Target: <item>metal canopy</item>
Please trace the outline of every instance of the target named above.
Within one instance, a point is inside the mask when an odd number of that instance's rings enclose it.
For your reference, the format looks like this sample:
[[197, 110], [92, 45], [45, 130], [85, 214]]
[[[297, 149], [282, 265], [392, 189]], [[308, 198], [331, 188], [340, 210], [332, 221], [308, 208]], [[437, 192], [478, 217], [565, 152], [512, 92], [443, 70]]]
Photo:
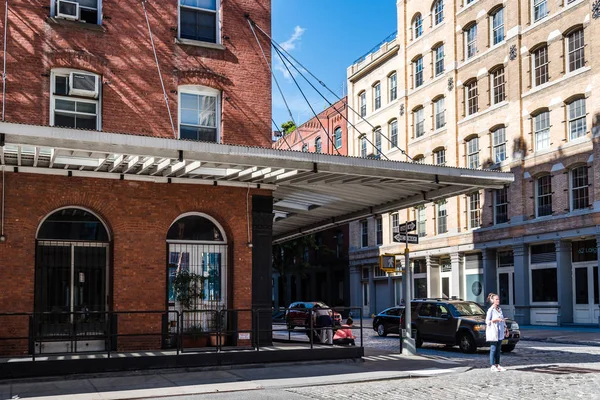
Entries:
[[173, 139], [0, 122], [0, 132], [4, 137], [4, 147], [0, 147], [0, 163], [7, 171], [172, 183], [197, 184], [261, 188], [274, 191], [274, 243], [374, 215], [415, 206], [484, 188], [500, 188], [513, 181], [513, 174], [493, 171], [446, 167], [393, 161], [387, 161], [262, 148], [178, 140]]

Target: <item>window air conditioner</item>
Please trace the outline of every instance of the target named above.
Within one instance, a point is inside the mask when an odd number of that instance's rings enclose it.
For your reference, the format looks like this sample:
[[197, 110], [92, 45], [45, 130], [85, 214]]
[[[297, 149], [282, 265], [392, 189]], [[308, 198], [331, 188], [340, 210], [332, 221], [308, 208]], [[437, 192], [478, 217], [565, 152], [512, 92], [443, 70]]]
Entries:
[[98, 98], [99, 90], [99, 77], [96, 75], [77, 72], [71, 72], [69, 78], [69, 95], [76, 95], [88, 97]]
[[56, 0], [56, 17], [72, 20], [79, 20], [79, 3], [75, 1], [61, 0]]

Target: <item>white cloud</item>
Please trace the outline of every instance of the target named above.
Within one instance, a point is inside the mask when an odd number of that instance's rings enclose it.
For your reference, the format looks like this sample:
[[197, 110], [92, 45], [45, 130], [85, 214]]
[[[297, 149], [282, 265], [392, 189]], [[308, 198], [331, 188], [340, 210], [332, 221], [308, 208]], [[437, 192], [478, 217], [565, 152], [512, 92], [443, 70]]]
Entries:
[[282, 48], [289, 52], [289, 51], [294, 50], [296, 46], [296, 42], [300, 41], [300, 40], [306, 29], [299, 26], [294, 27], [294, 32], [290, 38], [281, 44]]

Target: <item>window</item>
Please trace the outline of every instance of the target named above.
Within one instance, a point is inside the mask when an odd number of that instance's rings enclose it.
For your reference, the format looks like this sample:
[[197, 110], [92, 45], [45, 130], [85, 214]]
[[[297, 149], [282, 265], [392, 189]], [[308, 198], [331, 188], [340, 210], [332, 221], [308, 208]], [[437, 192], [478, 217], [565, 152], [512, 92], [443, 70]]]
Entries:
[[398, 74], [394, 73], [393, 74], [389, 76], [388, 80], [389, 90], [389, 102], [393, 101], [397, 99], [397, 75]]
[[568, 122], [569, 136], [570, 140], [572, 140], [586, 135], [586, 108], [585, 99], [581, 98], [573, 101], [568, 104]]
[[414, 163], [423, 164], [425, 163], [425, 159], [423, 155], [418, 155], [414, 157], [413, 160]]
[[101, 10], [102, 6], [102, 0], [72, 0], [59, 2], [55, 0], [51, 1], [51, 13], [54, 17], [75, 20], [92, 24], [102, 24], [102, 14]]
[[391, 234], [392, 240], [393, 242], [393, 235], [399, 232], [399, 214], [397, 213], [393, 213], [395, 214], [391, 214]]
[[414, 126], [415, 138], [423, 137], [424, 133], [424, 108], [422, 107], [413, 112], [414, 118]]
[[335, 127], [334, 133], [335, 147], [338, 149], [342, 147], [342, 131], [341, 127], [337, 127], [336, 129]]
[[537, 86], [541, 85], [547, 82], [549, 78], [548, 73], [548, 50], [546, 46], [544, 46], [539, 49], [533, 52], [534, 85]]
[[179, 94], [179, 133], [180, 139], [184, 139], [209, 142], [219, 142], [220, 110], [220, 94], [217, 90], [205, 87], [197, 86], [189, 86], [187, 87], [180, 87]]
[[415, 88], [420, 87], [423, 83], [423, 57], [420, 57], [413, 62], [414, 72], [414, 82]]
[[540, 113], [534, 117], [534, 126], [535, 146], [535, 150], [539, 151], [550, 147], [550, 126], [549, 111], [545, 111]]
[[568, 71], [571, 72], [583, 67], [585, 63], [584, 54], [584, 33], [583, 29], [580, 29], [568, 35], [567, 39], [568, 47]]
[[554, 302], [558, 301], [557, 286], [557, 267], [552, 268], [532, 269], [531, 273], [532, 285], [532, 298], [533, 302]]
[[419, 207], [417, 210], [417, 218], [416, 218], [418, 223], [417, 230], [419, 237], [423, 237], [426, 236], [426, 209], [423, 205], [423, 207]]
[[381, 87], [380, 83], [378, 83], [373, 87], [374, 95], [374, 109], [376, 110], [380, 108], [381, 106]]
[[219, 27], [218, 18], [218, 13], [220, 0], [179, 0], [179, 38], [212, 43], [220, 43]]
[[434, 4], [433, 9], [434, 21], [434, 25], [437, 25], [444, 21], [444, 1], [442, 0], [437, 0]]
[[381, 128], [377, 127], [374, 132], [375, 151], [375, 155], [376, 157], [380, 157], [382, 153], [382, 141]]
[[473, 169], [479, 168], [479, 154], [478, 137], [474, 137], [467, 142], [467, 167]]
[[494, 190], [494, 224], [500, 224], [508, 222], [508, 188]]
[[315, 140], [315, 152], [317, 153], [321, 153], [322, 151], [322, 144], [321, 137], [317, 137]]
[[434, 152], [435, 162], [436, 165], [445, 165], [446, 161], [445, 154], [445, 149], [441, 149]]
[[437, 234], [442, 234], [447, 232], [447, 221], [446, 204], [445, 202], [437, 205]]
[[413, 19], [413, 23], [414, 39], [418, 38], [423, 34], [422, 23], [422, 19], [421, 14], [417, 14]]
[[302, 152], [308, 152], [308, 144], [303, 144], [302, 148]]
[[360, 222], [361, 234], [361, 247], [367, 247], [368, 245], [368, 221], [362, 221]]
[[383, 234], [382, 221], [382, 217], [380, 216], [376, 218], [376, 244], [378, 245], [382, 245], [383, 243]]
[[100, 117], [100, 91], [101, 80], [99, 75], [81, 71], [66, 69], [57, 69], [52, 71], [51, 76], [51, 108], [50, 125], [71, 128], [97, 130], [101, 130]]
[[493, 155], [494, 163], [500, 163], [506, 159], [506, 137], [505, 128], [499, 128], [492, 132]]
[[366, 92], [363, 92], [359, 94], [360, 112], [361, 117], [365, 117], [366, 115]]
[[469, 228], [472, 229], [480, 227], [481, 223], [481, 208], [480, 193], [476, 192], [468, 195], [469, 209]]
[[548, 15], [548, 13], [547, 0], [533, 0], [533, 8], [534, 22], [536, 22]]
[[367, 154], [367, 142], [365, 137], [363, 137], [360, 139], [361, 151], [361, 157], [366, 158]]
[[440, 75], [444, 72], [445, 68], [444, 63], [444, 45], [442, 44], [435, 48], [434, 47], [435, 65], [435, 75], [436, 77]]
[[504, 41], [505, 36], [504, 35], [504, 8], [501, 8], [495, 12], [491, 17], [492, 23], [492, 43], [495, 45]]
[[552, 214], [552, 192], [551, 175], [546, 175], [537, 179], [536, 186], [536, 216], [539, 217], [550, 215]]
[[587, 208], [589, 207], [589, 193], [588, 174], [588, 170], [586, 166], [579, 166], [581, 167], [574, 168], [571, 172], [571, 210], [575, 210]]
[[440, 129], [444, 127], [446, 123], [445, 118], [445, 101], [444, 97], [442, 97], [435, 101], [434, 102], [434, 108], [435, 130]]
[[394, 120], [389, 123], [389, 127], [391, 146], [393, 147], [397, 147], [398, 145], [398, 127], [397, 120]]
[[492, 72], [491, 77], [492, 75], [492, 104], [497, 104], [503, 102], [505, 99], [505, 83], [504, 68], [498, 68]]
[[466, 84], [465, 88], [467, 101], [466, 106], [467, 115], [472, 115], [478, 112], [478, 94], [477, 81], [473, 79], [470, 83]]
[[465, 36], [466, 59], [473, 57], [477, 52], [477, 24], [473, 24], [472, 26], [465, 30]]

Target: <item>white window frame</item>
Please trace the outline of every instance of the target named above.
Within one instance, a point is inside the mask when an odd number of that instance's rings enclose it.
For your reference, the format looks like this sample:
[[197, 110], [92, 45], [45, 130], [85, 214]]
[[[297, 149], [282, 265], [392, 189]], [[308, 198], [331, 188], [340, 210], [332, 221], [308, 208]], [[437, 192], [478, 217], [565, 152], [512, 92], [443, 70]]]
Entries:
[[[534, 139], [535, 151], [539, 151], [549, 149], [551, 145], [550, 140], [550, 130], [551, 126], [550, 121], [550, 111], [543, 111], [534, 116], [533, 120], [534, 134]], [[548, 124], [542, 127], [542, 122], [546, 121]]]
[[[529, 258], [529, 279], [530, 283], [529, 287], [530, 293], [530, 304], [539, 305], [559, 305], [558, 301], [554, 302], [534, 302], [533, 299], [534, 292], [533, 287], [534, 282], [532, 281], [533, 271], [543, 269], [555, 269], [557, 274], [557, 286], [559, 278], [558, 273], [557, 262], [531, 264], [531, 253], [530, 251]], [[557, 295], [560, 296], [559, 290], [557, 287]]]
[[366, 91], [361, 91], [363, 92], [359, 93], [359, 101], [360, 113], [361, 117], [365, 117], [367, 113], [366, 108]]
[[444, 21], [444, 0], [438, 0], [434, 2], [434, 3], [432, 11], [433, 22], [432, 26], [436, 26], [440, 24]]
[[[586, 136], [587, 132], [586, 113], [586, 98], [578, 98], [567, 104], [567, 116], [568, 124], [569, 140], [574, 140], [581, 137]], [[582, 104], [584, 106], [578, 106]]]
[[397, 99], [397, 73], [395, 72], [388, 76], [389, 92], [389, 102], [393, 101]]
[[422, 36], [423, 34], [423, 19], [422, 15], [419, 13], [413, 17], [413, 21], [412, 25], [413, 31], [413, 40], [418, 38]]
[[[495, 164], [501, 163], [507, 159], [506, 150], [506, 131], [505, 127], [500, 127], [493, 131], [492, 132], [493, 159]], [[498, 156], [502, 155], [502, 157]]]
[[435, 162], [436, 165], [444, 165], [446, 164], [445, 149], [442, 148], [434, 152]]
[[309, 148], [308, 144], [303, 144], [302, 147], [302, 152], [308, 152]]
[[[436, 233], [439, 235], [444, 234], [448, 232], [448, 225], [447, 216], [448, 218], [447, 210], [447, 206], [446, 202], [441, 202], [436, 205]], [[444, 222], [444, 232], [441, 232], [440, 226], [442, 219]]]
[[467, 167], [473, 169], [479, 168], [479, 137], [475, 136], [466, 142], [467, 148]]
[[[81, 102], [93, 104], [96, 104], [96, 130], [101, 131], [102, 129], [102, 77], [98, 74], [76, 69], [66, 68], [57, 68], [51, 70], [50, 79], [50, 126], [55, 126], [55, 120], [54, 116], [55, 110], [55, 101], [58, 99]], [[59, 95], [55, 95], [55, 76], [61, 76], [66, 77], [68, 81], [71, 72], [83, 73], [96, 76], [99, 81], [99, 87], [98, 98], [95, 99], [77, 96]]]
[[361, 156], [362, 158], [366, 158], [367, 156], [367, 141], [365, 137], [361, 137], [363, 138], [360, 138], [361, 152]]
[[445, 109], [445, 97], [441, 97], [434, 101], [434, 125], [435, 123], [434, 130], [441, 129], [446, 126]]
[[368, 222], [367, 220], [363, 220], [361, 221], [360, 222], [360, 242], [361, 248], [365, 248], [369, 246], [368, 239]]
[[[102, 4], [103, 0], [97, 0], [97, 13], [98, 13], [96, 25], [102, 25], [103, 16], [102, 15]], [[56, 17], [57, 11], [57, 6], [56, 8], [57, 1], [55, 0], [51, 0], [50, 5], [50, 14], [52, 17]], [[86, 8], [88, 7], [84, 7], [82, 8]]]
[[426, 210], [425, 206], [420, 206], [422, 207], [418, 207], [415, 211], [417, 223], [417, 233], [419, 237], [425, 237], [426, 235], [426, 223], [427, 219], [426, 214]]
[[221, 93], [219, 90], [208, 87], [196, 85], [183, 85], [178, 87], [178, 124], [177, 126], [178, 138], [181, 138], [181, 106], [182, 102], [181, 98], [182, 94], [188, 94], [192, 95], [216, 97], [215, 123], [216, 133], [216, 139], [215, 143], [221, 143], [222, 139], [221, 124]]
[[376, 110], [380, 109], [382, 105], [381, 100], [381, 83], [378, 83], [373, 86], [373, 96], [374, 104], [373, 102], [374, 110]]
[[505, 70], [503, 66], [494, 70], [490, 75], [491, 84], [492, 90], [492, 104], [498, 104], [506, 100], [506, 87]]
[[379, 216], [375, 218], [376, 226], [376, 245], [378, 246], [383, 245], [383, 220], [382, 216]]
[[[477, 24], [475, 23], [464, 31], [465, 55], [465, 61], [473, 57], [477, 54]], [[470, 40], [470, 35], [472, 37]]]
[[414, 118], [414, 134], [415, 138], [419, 138], [424, 136], [425, 132], [425, 126], [424, 107], [420, 107], [413, 112]]
[[[542, 46], [531, 53], [532, 73], [532, 86], [535, 87], [543, 85], [549, 82], [549, 67], [548, 46]], [[541, 52], [544, 52], [545, 61], [538, 65], [538, 61], [542, 58], [541, 56]], [[537, 82], [542, 80], [542, 77], [544, 77], [544, 81], [539, 83]], [[540, 57], [536, 56], [540, 52]]]
[[444, 51], [444, 44], [440, 44], [440, 45], [434, 48], [434, 58], [435, 56], [434, 65], [434, 69], [435, 69], [434, 73], [436, 77], [444, 73], [445, 72], [444, 57], [445, 56]]
[[334, 134], [335, 146], [337, 149], [341, 148], [343, 144], [342, 130], [341, 127], [336, 127], [334, 130]]
[[[534, 23], [539, 21], [543, 19], [549, 15], [548, 2], [547, 0], [532, 0], [531, 2], [532, 8], [531, 12], [532, 18]], [[539, 15], [536, 19], [536, 9], [539, 9], [540, 11], [545, 10], [545, 12], [543, 15]]]
[[397, 119], [395, 119], [391, 121], [390, 120], [389, 125], [390, 136], [391, 146], [393, 148], [397, 146], [398, 146], [398, 123]]
[[474, 192], [468, 195], [467, 198], [468, 210], [469, 214], [468, 221], [468, 229], [475, 229], [481, 227], [481, 194], [478, 190], [478, 192]]
[[373, 131], [374, 139], [374, 145], [375, 149], [374, 154], [377, 157], [381, 157], [382, 153], [382, 134], [381, 127], [375, 127], [377, 128]]
[[[490, 41], [493, 47], [494, 46], [503, 42], [504, 42], [506, 38], [505, 33], [505, 29], [504, 21], [505, 23], [504, 14], [504, 7], [500, 7], [502, 8], [497, 9], [494, 13], [490, 15], [490, 32], [491, 36]], [[496, 41], [497, 36], [495, 34], [501, 30], [501, 40]], [[500, 16], [501, 21], [496, 21], [496, 16]], [[501, 24], [495, 25], [498, 22]]]
[[[566, 47], [565, 52], [567, 53], [566, 62], [567, 65], [566, 68], [568, 72], [572, 72], [584, 67], [585, 65], [585, 36], [584, 29], [582, 28], [574, 31], [567, 35], [565, 42]], [[573, 49], [571, 49], [571, 40], [576, 34], [580, 34], [582, 39], [581, 42], [581, 46]], [[575, 61], [573, 58], [581, 52], [581, 58]], [[571, 68], [572, 63], [575, 64], [575, 68]]]
[[[587, 166], [579, 166], [574, 168], [569, 171], [569, 192], [570, 210], [573, 211], [579, 210], [583, 210], [588, 208], [590, 202], [589, 183], [590, 178]], [[585, 191], [586, 195], [587, 202], [584, 206], [579, 208], [575, 208], [575, 197], [575, 192], [581, 190]], [[581, 169], [585, 173], [586, 183], [581, 186], [574, 186], [574, 175], [576, 171]]]
[[415, 89], [423, 85], [424, 81], [424, 67], [423, 58], [422, 56], [418, 58], [413, 62], [414, 74], [414, 87]]
[[[182, 5], [181, 0], [177, 0], [178, 4], [177, 10], [178, 14], [177, 19], [178, 26], [177, 27], [177, 36], [178, 40], [187, 42], [196, 43], [205, 43], [215, 45], [213, 44], [222, 45], [221, 30], [221, 0], [216, 0], [216, 10], [205, 9], [205, 8]], [[196, 40], [191, 39], [181, 38], [181, 7], [206, 12], [215, 13], [216, 25], [216, 42], [208, 42]]]
[[399, 233], [399, 214], [397, 212], [390, 214], [391, 216], [391, 240], [393, 243], [393, 238], [394, 234]]
[[[544, 175], [536, 178], [534, 182], [535, 188], [534, 186], [535, 194], [535, 214], [536, 218], [543, 217], [551, 216], [553, 212], [552, 208], [553, 206], [553, 200], [552, 189], [553, 185], [551, 175]], [[541, 215], [539, 213], [541, 205], [539, 200], [543, 198], [550, 198], [550, 214]], [[541, 179], [545, 179], [548, 178], [549, 182], [549, 189], [550, 189], [549, 193], [540, 194], [539, 186]]]
[[466, 84], [464, 89], [465, 91], [465, 114], [468, 116], [476, 114], [479, 110], [478, 103], [478, 84], [477, 80], [474, 80], [468, 84]]
[[315, 139], [315, 153], [322, 153], [322, 140], [320, 136]]
[[[508, 188], [504, 187], [503, 189], [497, 189], [492, 192], [493, 197], [494, 213], [493, 212], [494, 224], [495, 225], [506, 223], [509, 221], [508, 214], [508, 203], [509, 205], [508, 196]], [[498, 218], [500, 214], [497, 210], [501, 207], [506, 207], [506, 221], [498, 222]], [[503, 202], [499, 202], [499, 196], [504, 192], [503, 196], [505, 201]]]

